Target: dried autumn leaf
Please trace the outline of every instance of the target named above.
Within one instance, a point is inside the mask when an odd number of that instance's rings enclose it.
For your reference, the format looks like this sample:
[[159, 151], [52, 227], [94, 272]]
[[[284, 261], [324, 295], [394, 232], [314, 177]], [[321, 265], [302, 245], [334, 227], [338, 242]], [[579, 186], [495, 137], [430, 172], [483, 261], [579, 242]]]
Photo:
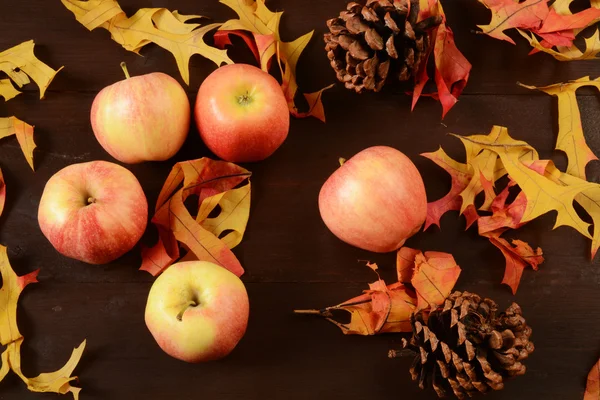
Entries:
[[596, 400], [600, 399], [600, 359], [592, 368], [588, 376], [587, 381], [586, 389], [584, 395], [584, 400]]
[[512, 28], [533, 29], [539, 28], [548, 15], [549, 11], [547, 0], [526, 0], [521, 2], [513, 0], [478, 0], [492, 12], [492, 19], [488, 25], [478, 25], [482, 33], [500, 40], [504, 40], [514, 44], [516, 43], [503, 32]]
[[[400, 282], [388, 285], [380, 278], [375, 282], [369, 284], [369, 289], [359, 296], [334, 306], [318, 310], [295, 310], [295, 313], [320, 315], [340, 328], [344, 334], [371, 335], [390, 332], [411, 332], [410, 316], [417, 310], [441, 305], [456, 283], [460, 270], [450, 254], [435, 252], [428, 252], [424, 254], [420, 251], [408, 248], [401, 248], [398, 253], [397, 260], [398, 279], [410, 281], [415, 290], [411, 289]], [[341, 310], [350, 314], [350, 322], [342, 323], [336, 320], [332, 311]], [[377, 268], [375, 263], [366, 265], [376, 272]], [[429, 278], [431, 282], [424, 282]]]
[[[291, 114], [300, 118], [311, 116], [325, 122], [325, 117], [323, 105], [321, 99], [323, 91], [331, 87], [329, 86], [313, 93], [303, 94], [308, 104], [308, 110], [304, 112], [299, 111], [296, 102], [298, 87], [296, 79], [296, 67], [300, 56], [313, 35], [312, 31], [290, 42], [285, 42], [280, 39], [279, 26], [283, 12], [272, 12], [266, 6], [264, 0], [219, 0], [238, 14], [238, 19], [233, 19], [226, 22], [219, 28], [217, 45], [221, 48], [231, 43], [226, 36], [232, 33], [243, 38], [254, 53], [260, 66], [264, 71], [268, 72], [271, 60], [275, 56], [280, 67], [282, 78], [282, 89], [286, 98]], [[251, 33], [254, 41], [252, 43], [249, 36], [244, 34], [244, 30]]]
[[[140, 269], [147, 271], [156, 276], [180, 257], [178, 241], [192, 254], [188, 258], [209, 261], [222, 266], [239, 276], [243, 274], [243, 269], [231, 249], [239, 243], [244, 233], [249, 215], [250, 197], [250, 172], [234, 164], [205, 158], [177, 163], [167, 178], [157, 201], [155, 214], [152, 220], [159, 230], [159, 239], [156, 246], [142, 250], [142, 265]], [[192, 195], [200, 196], [198, 215], [194, 218], [184, 204], [187, 198]], [[220, 210], [218, 215], [209, 217], [218, 205]], [[238, 189], [237, 186], [247, 180], [249, 182]]]
[[558, 98], [558, 118], [559, 128], [556, 149], [562, 151], [567, 155], [568, 163], [566, 173], [579, 178], [586, 179], [585, 167], [590, 161], [598, 159], [587, 145], [582, 128], [581, 118], [576, 96], [577, 89], [586, 86], [593, 86], [600, 90], [600, 78], [591, 81], [587, 76], [568, 83], [560, 83], [544, 87], [537, 87], [525, 85], [520, 85], [529, 89], [536, 89]]
[[413, 110], [429, 78], [427, 71], [427, 66], [431, 51], [433, 52], [435, 71], [434, 79], [437, 87], [437, 93], [431, 94], [442, 103], [443, 112], [442, 119], [453, 106], [454, 106], [468, 81], [472, 66], [456, 46], [453, 33], [446, 23], [446, 17], [441, 4], [438, 0], [419, 0], [419, 13], [418, 18], [419, 22], [435, 16], [441, 20], [440, 24], [429, 32], [429, 41], [433, 44], [430, 48], [430, 53], [427, 53], [415, 77], [415, 86], [413, 92], [412, 108]]
[[23, 153], [32, 170], [34, 169], [33, 156], [33, 151], [36, 147], [35, 143], [33, 139], [34, 127], [14, 117], [9, 117], [5, 118], [0, 118], [0, 139], [4, 138], [11, 135], [15, 135]]
[[78, 378], [71, 375], [79, 361], [85, 347], [86, 341], [76, 348], [68, 362], [58, 371], [50, 373], [43, 373], [33, 378], [27, 378], [21, 371], [20, 347], [24, 339], [17, 326], [17, 305], [20, 294], [28, 284], [37, 282], [37, 276], [39, 269], [23, 276], [17, 276], [9, 264], [6, 247], [0, 245], [0, 271], [2, 278], [2, 287], [0, 291], [0, 343], [6, 347], [1, 356], [2, 366], [0, 370], [0, 382], [11, 370], [16, 374], [26, 383], [29, 390], [36, 392], [51, 392], [63, 394], [72, 393], [75, 400], [79, 397], [80, 388], [71, 386], [70, 382]]
[[180, 72], [185, 83], [189, 85], [189, 59], [195, 54], [199, 54], [212, 61], [218, 66], [224, 63], [229, 64], [233, 63], [224, 51], [208, 45], [204, 42], [204, 35], [211, 30], [218, 28], [222, 24], [211, 24], [203, 26], [186, 22], [191, 19], [202, 18], [195, 15], [181, 15], [176, 10], [172, 12], [164, 8], [144, 8], [139, 10], [132, 16], [128, 18], [121, 8], [116, 0], [89, 0], [85, 1], [71, 0], [61, 0], [64, 6], [72, 12], [80, 23], [90, 30], [101, 27], [109, 31], [113, 40], [120, 44], [127, 50], [137, 53], [147, 44], [154, 43], [172, 53], [176, 60]]
[[6, 187], [1, 169], [0, 170], [0, 216], [2, 215], [4, 208], [6, 197]]
[[20, 93], [12, 84], [11, 80], [20, 88], [29, 83], [31, 78], [38, 86], [40, 90], [40, 99], [44, 98], [45, 92], [48, 87], [55, 76], [63, 67], [61, 67], [57, 70], [54, 70], [34, 56], [34, 48], [35, 45], [33, 40], [29, 40], [7, 50], [0, 52], [0, 71], [4, 72], [10, 79], [0, 79], [0, 95], [7, 101], [13, 98]]

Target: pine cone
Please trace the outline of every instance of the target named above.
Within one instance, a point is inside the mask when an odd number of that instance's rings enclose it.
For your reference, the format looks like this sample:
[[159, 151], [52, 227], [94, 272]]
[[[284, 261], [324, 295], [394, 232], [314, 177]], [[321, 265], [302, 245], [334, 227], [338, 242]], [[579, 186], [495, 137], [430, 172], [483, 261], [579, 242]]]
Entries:
[[419, 0], [411, 0], [410, 5], [407, 0], [367, 0], [365, 7], [356, 2], [349, 3], [346, 10], [340, 13], [339, 17], [328, 20], [327, 25], [331, 32], [324, 35], [328, 57], [337, 77], [349, 89], [353, 89], [359, 93], [365, 90], [372, 90], [376, 92], [382, 89], [389, 76], [391, 80], [407, 81], [416, 75], [429, 50], [430, 43], [427, 31], [441, 23], [440, 17], [430, 17], [416, 24], [419, 8]]
[[456, 291], [446, 299], [444, 307], [431, 312], [426, 323], [422, 312], [412, 316], [413, 336], [410, 341], [403, 340], [404, 346], [418, 352], [410, 371], [413, 380], [418, 381], [422, 390], [429, 383], [441, 398], [451, 391], [461, 400], [480, 392], [484, 393], [490, 390], [499, 390], [503, 388], [505, 378], [525, 374], [526, 368], [522, 362], [534, 349], [533, 343], [529, 341], [532, 330], [526, 323], [519, 306], [515, 302], [505, 311], [497, 315], [498, 308], [496, 303], [489, 299], [482, 299], [476, 294]]

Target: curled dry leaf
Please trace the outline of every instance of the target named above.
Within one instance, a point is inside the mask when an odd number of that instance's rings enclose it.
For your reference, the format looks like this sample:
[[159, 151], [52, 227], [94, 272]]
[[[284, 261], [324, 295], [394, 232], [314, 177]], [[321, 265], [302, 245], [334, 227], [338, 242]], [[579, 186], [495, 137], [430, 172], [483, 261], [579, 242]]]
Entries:
[[600, 399], [600, 359], [593, 367], [588, 376], [587, 381], [586, 389], [584, 395], [584, 400], [596, 400]]
[[60, 370], [50, 373], [43, 373], [33, 378], [26, 377], [21, 370], [20, 348], [24, 339], [17, 326], [17, 305], [20, 294], [28, 284], [37, 282], [38, 270], [23, 276], [17, 276], [9, 264], [6, 247], [0, 245], [0, 271], [2, 278], [2, 287], [0, 291], [0, 343], [7, 347], [1, 355], [0, 382], [11, 370], [26, 383], [29, 390], [36, 392], [51, 392], [63, 394], [72, 393], [73, 397], [77, 400], [81, 389], [71, 386], [70, 382], [78, 378], [71, 376], [81, 357], [85, 347], [85, 339], [80, 346], [75, 349], [67, 363]]
[[268, 72], [273, 58], [275, 56], [281, 70], [282, 80], [282, 89], [286, 98], [291, 114], [299, 118], [312, 116], [324, 122], [325, 118], [324, 108], [321, 99], [323, 91], [331, 87], [327, 87], [313, 93], [305, 93], [304, 96], [308, 104], [308, 110], [303, 112], [299, 111], [296, 101], [298, 86], [296, 78], [296, 67], [300, 56], [313, 35], [312, 31], [290, 42], [285, 42], [280, 39], [279, 26], [283, 12], [272, 12], [266, 6], [264, 0], [219, 0], [238, 14], [238, 19], [229, 20], [222, 25], [215, 36], [215, 44], [221, 48], [232, 43], [227, 36], [233, 34], [243, 38], [255, 55], [260, 66], [264, 71]]
[[430, 53], [426, 54], [423, 62], [415, 78], [415, 86], [413, 93], [412, 108], [414, 108], [423, 91], [425, 86], [429, 79], [427, 72], [427, 66], [431, 51], [433, 51], [434, 68], [435, 72], [434, 78], [438, 93], [430, 94], [441, 102], [443, 110], [442, 119], [457, 102], [459, 97], [468, 81], [472, 66], [456, 46], [453, 32], [447, 25], [446, 16], [439, 0], [419, 0], [419, 12], [417, 21], [421, 22], [429, 18], [438, 18], [442, 21], [437, 27], [429, 31], [429, 42], [434, 44], [430, 48]]
[[145, 46], [150, 43], [154, 43], [172, 53], [175, 58], [182, 77], [186, 84], [189, 84], [189, 59], [195, 54], [199, 54], [212, 61], [218, 66], [224, 63], [228, 64], [233, 63], [224, 51], [208, 45], [204, 42], [204, 35], [208, 32], [217, 28], [221, 24], [210, 24], [203, 26], [186, 21], [203, 17], [195, 15], [182, 15], [175, 11], [170, 11], [164, 8], [140, 8], [132, 17], [127, 17], [116, 0], [61, 0], [64, 6], [72, 12], [80, 23], [90, 30], [100, 27], [108, 30], [111, 34], [112, 39], [121, 45], [127, 50], [137, 53]]
[[[152, 221], [158, 229], [159, 239], [156, 245], [142, 250], [142, 265], [140, 269], [147, 271], [153, 275], [157, 275], [180, 258], [179, 242], [188, 252], [184, 259], [209, 261], [222, 266], [239, 276], [243, 275], [243, 268], [231, 249], [241, 242], [249, 216], [251, 191], [250, 172], [234, 164], [205, 158], [195, 160], [182, 162], [176, 164], [167, 178], [157, 201], [155, 213]], [[199, 196], [197, 216], [192, 216], [184, 204], [191, 195]], [[212, 215], [218, 206], [217, 216]]]
[[492, 17], [489, 25], [480, 25], [481, 33], [515, 44], [513, 40], [504, 33], [506, 30], [514, 28], [527, 40], [533, 48], [530, 54], [545, 52], [562, 61], [589, 59], [596, 58], [600, 50], [600, 34], [597, 28], [591, 37], [585, 38], [585, 51], [581, 51], [573, 42], [584, 29], [593, 25], [600, 20], [600, 3], [596, 0], [591, 0], [588, 8], [573, 14], [569, 7], [574, 0], [559, 0], [552, 2], [545, 0], [526, 0], [521, 2], [512, 0], [478, 0], [491, 11]]
[[[322, 316], [340, 328], [344, 334], [371, 335], [390, 332], [411, 332], [410, 316], [415, 312], [421, 310], [427, 311], [444, 303], [446, 298], [451, 292], [457, 280], [461, 270], [450, 254], [437, 252], [423, 252], [405, 247], [397, 252], [397, 266], [398, 282], [387, 286], [381, 278], [369, 285], [369, 289], [359, 296], [337, 305], [318, 310], [294, 310], [299, 314], [314, 314]], [[350, 314], [350, 320], [347, 324], [335, 320], [333, 312], [337, 310], [342, 310]], [[369, 263], [366, 265], [375, 271], [378, 265]]]

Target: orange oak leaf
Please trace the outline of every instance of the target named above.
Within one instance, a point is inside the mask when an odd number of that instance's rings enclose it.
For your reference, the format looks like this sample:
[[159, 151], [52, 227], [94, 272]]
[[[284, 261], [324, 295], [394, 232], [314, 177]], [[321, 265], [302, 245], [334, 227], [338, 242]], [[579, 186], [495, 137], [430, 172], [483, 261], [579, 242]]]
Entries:
[[415, 266], [413, 275], [411, 279], [411, 283], [414, 288], [417, 295], [417, 306], [415, 312], [426, 309], [432, 309], [442, 304], [447, 297], [452, 291], [461, 272], [460, 268], [456, 263], [452, 255], [446, 253], [429, 251], [428, 252], [416, 254], [414, 262]]
[[[264, 71], [269, 72], [271, 61], [275, 56], [281, 71], [282, 81], [281, 85], [291, 113], [294, 117], [302, 118], [312, 116], [325, 122], [325, 116], [322, 101], [322, 92], [332, 86], [325, 87], [318, 92], [303, 94], [309, 106], [307, 111], [300, 111], [296, 102], [298, 87], [296, 77], [296, 67], [300, 56], [313, 35], [312, 31], [290, 42], [282, 42], [279, 31], [279, 25], [283, 12], [272, 12], [266, 6], [264, 0], [219, 0], [238, 14], [238, 18], [227, 21], [219, 28], [218, 39], [215, 43], [219, 48], [231, 43], [222, 37], [232, 34], [242, 37], [254, 53], [260, 66]], [[251, 34], [245, 34], [241, 32], [248, 32]]]
[[538, 270], [538, 265], [544, 261], [542, 250], [539, 247], [534, 251], [528, 243], [518, 240], [513, 240], [512, 245], [506, 240], [495, 234], [489, 236], [490, 242], [499, 249], [500, 249], [506, 260], [505, 272], [502, 283], [508, 285], [511, 289], [513, 294], [516, 294], [523, 272], [527, 265], [530, 265], [534, 270]]
[[[564, 15], [557, 13], [555, 9], [551, 8], [539, 31], [535, 32], [540, 34], [564, 31], [571, 31], [575, 29], [583, 29], [600, 20], [600, 9], [594, 8], [589, 8], [574, 14]], [[574, 37], [574, 32], [570, 32]]]
[[511, 28], [530, 29], [538, 29], [549, 14], [548, 0], [526, 0], [521, 2], [514, 0], [478, 0], [492, 12], [492, 19], [488, 25], [478, 25], [482, 33], [500, 40], [504, 40], [514, 44], [516, 43], [504, 33], [504, 31]]
[[600, 359], [592, 368], [587, 378], [587, 382], [586, 389], [584, 395], [584, 400], [596, 400], [600, 399]]
[[251, 33], [245, 31], [237, 30], [233, 30], [229, 31], [217, 31], [213, 36], [214, 43], [217, 48], [223, 49], [227, 46], [231, 46], [232, 44], [230, 37], [232, 35], [240, 37], [246, 44], [253, 54], [259, 64], [260, 64], [260, 55], [258, 51], [257, 45]]
[[[441, 147], [437, 151], [430, 153], [424, 153], [420, 155], [431, 160], [451, 175], [451, 190], [443, 197], [433, 202], [428, 203], [426, 220], [424, 230], [426, 230], [432, 225], [440, 226], [440, 219], [446, 212], [451, 211], [460, 210], [462, 205], [462, 199], [460, 195], [468, 185], [473, 176], [472, 169], [464, 163], [457, 162], [448, 156]], [[464, 214], [467, 220], [467, 229], [479, 218], [478, 214], [474, 206], [470, 206], [465, 209]]]
[[1, 169], [0, 170], [0, 216], [2, 215], [4, 208], [6, 197], [6, 187]]
[[[156, 211], [152, 221], [158, 229], [159, 239], [157, 245], [142, 250], [142, 269], [156, 276], [180, 257], [179, 242], [199, 260], [211, 261], [222, 266], [239, 276], [243, 274], [243, 269], [231, 249], [240, 242], [244, 233], [249, 214], [250, 190], [250, 172], [234, 164], [205, 158], [177, 163], [167, 178], [157, 200]], [[187, 198], [194, 195], [200, 198], [198, 215], [192, 216], [184, 204]], [[219, 214], [211, 217], [211, 212], [219, 205]], [[244, 186], [237, 188], [241, 183], [247, 182]]]
[[[454, 286], [461, 271], [450, 254], [437, 252], [426, 252], [424, 255], [421, 251], [408, 248], [401, 248], [398, 253], [397, 260], [397, 269], [399, 280], [406, 280], [412, 285], [414, 290], [400, 282], [388, 285], [380, 278], [369, 285], [369, 289], [364, 291], [362, 295], [353, 298], [337, 305], [317, 310], [295, 310], [295, 313], [320, 315], [340, 328], [344, 334], [371, 335], [390, 332], [411, 332], [410, 316], [417, 310], [427, 309], [442, 304]], [[339, 310], [347, 312], [350, 316], [350, 321], [346, 323], [339, 322], [333, 312]], [[368, 262], [367, 266], [377, 273], [377, 265]], [[432, 281], [426, 283], [427, 278]]]
[[[436, 17], [441, 20], [440, 24], [429, 32], [429, 39], [432, 44], [434, 67], [434, 80], [438, 91], [430, 95], [441, 102], [443, 111], [442, 119], [457, 102], [460, 95], [467, 84], [472, 66], [456, 46], [452, 30], [447, 26], [446, 17], [441, 4], [438, 0], [420, 0], [418, 21], [422, 21], [427, 18]], [[415, 85], [412, 96], [412, 110], [416, 105], [417, 101], [423, 94], [422, 92], [428, 80], [427, 68], [430, 52], [426, 56], [415, 76]]]

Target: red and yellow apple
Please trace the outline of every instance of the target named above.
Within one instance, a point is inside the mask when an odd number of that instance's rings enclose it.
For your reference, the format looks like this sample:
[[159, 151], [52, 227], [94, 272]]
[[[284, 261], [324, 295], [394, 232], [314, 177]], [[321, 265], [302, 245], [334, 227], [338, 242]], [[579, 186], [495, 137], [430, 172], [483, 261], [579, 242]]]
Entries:
[[234, 349], [245, 333], [249, 314], [249, 302], [245, 286], [239, 278], [221, 266], [205, 261], [179, 262], [171, 266], [156, 279], [150, 291], [145, 311], [145, 321], [148, 328], [162, 350], [173, 357], [188, 362], [201, 362], [219, 359], [226, 356]]
[[196, 123], [202, 139], [208, 148], [216, 155], [224, 160], [232, 162], [245, 162], [260, 161], [272, 155], [286, 139], [289, 129], [289, 111], [285, 97], [279, 84], [272, 76], [258, 68], [245, 64], [233, 64], [219, 68], [206, 78], [199, 89], [194, 111]]
[[67, 166], [51, 177], [45, 187], [39, 204], [38, 221], [42, 232], [60, 254], [91, 264], [104, 264], [116, 259], [132, 249], [142, 236], [147, 224], [148, 208], [146, 197], [136, 177], [128, 170], [118, 165], [103, 161], [95, 161]]
[[323, 220], [328, 228], [340, 239], [356, 247], [375, 252], [391, 252], [401, 247], [407, 239], [418, 231], [426, 219], [427, 203], [425, 188], [421, 177], [416, 167], [407, 156], [395, 149], [384, 146], [375, 146], [363, 150], [347, 161], [331, 175], [322, 187], [319, 196], [319, 209]]
[[99, 143], [114, 158], [124, 163], [139, 163], [145, 161], [159, 161], [166, 160], [174, 156], [184, 143], [189, 129], [190, 119], [190, 104], [185, 91], [175, 79], [163, 73], [152, 73], [131, 78], [123, 65], [127, 78], [101, 90], [94, 100], [91, 111], [91, 123], [93, 131]]

